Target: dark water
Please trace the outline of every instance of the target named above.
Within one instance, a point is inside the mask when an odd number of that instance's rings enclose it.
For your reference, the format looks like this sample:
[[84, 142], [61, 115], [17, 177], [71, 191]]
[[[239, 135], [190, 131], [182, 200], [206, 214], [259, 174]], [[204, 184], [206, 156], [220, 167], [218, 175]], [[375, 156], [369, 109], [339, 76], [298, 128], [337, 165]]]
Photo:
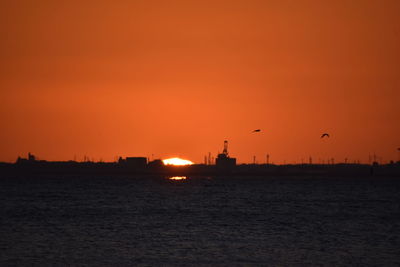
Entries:
[[84, 266], [105, 266], [169, 265], [178, 266], [199, 265], [222, 266], [319, 266], [400, 266], [400, 178], [324, 178], [312, 177], [273, 178], [251, 177], [222, 178], [190, 177], [185, 180], [169, 180], [164, 177], [25, 177], [25, 178], [0, 178], [0, 266], [57, 266], [61, 265]]

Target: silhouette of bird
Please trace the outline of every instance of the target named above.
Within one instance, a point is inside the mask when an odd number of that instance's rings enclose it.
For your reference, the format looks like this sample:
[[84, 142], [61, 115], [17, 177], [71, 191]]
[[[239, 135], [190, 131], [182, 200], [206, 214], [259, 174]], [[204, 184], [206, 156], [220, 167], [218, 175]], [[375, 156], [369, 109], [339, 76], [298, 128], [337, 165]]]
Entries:
[[328, 137], [329, 137], [331, 136], [327, 133], [323, 133], [321, 136], [321, 138]]
[[255, 129], [257, 130], [253, 130], [252, 133], [261, 132], [261, 129]]

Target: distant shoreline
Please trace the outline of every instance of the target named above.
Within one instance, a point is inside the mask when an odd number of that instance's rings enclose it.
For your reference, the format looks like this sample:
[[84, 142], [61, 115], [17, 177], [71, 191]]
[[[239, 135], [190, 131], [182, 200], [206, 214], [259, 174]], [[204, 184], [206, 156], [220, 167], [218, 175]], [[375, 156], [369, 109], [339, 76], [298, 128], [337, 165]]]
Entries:
[[372, 165], [364, 164], [299, 164], [283, 165], [261, 164], [244, 164], [232, 166], [225, 168], [215, 165], [208, 165], [198, 164], [183, 166], [178, 166], [164, 165], [160, 164], [156, 165], [147, 164], [142, 166], [131, 166], [126, 164], [98, 162], [79, 162], [71, 161], [61, 162], [39, 161], [26, 162], [20, 163], [0, 163], [0, 174], [55, 174], [102, 175], [133, 175], [137, 174], [144, 175], [209, 175], [242, 176], [242, 175], [255, 176], [333, 176], [337, 175], [342, 176], [352, 176], [356, 175], [369, 176], [393, 176], [400, 177], [400, 163], [380, 165], [376, 164]]

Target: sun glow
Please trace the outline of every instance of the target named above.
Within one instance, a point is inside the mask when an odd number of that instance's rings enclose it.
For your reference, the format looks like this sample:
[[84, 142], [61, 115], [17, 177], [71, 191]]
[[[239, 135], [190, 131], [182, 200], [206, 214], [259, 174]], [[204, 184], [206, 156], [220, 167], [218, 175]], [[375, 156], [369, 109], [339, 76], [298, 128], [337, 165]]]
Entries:
[[170, 158], [168, 159], [164, 159], [163, 161], [164, 165], [172, 165], [177, 166], [190, 165], [195, 164], [191, 161], [178, 158]]

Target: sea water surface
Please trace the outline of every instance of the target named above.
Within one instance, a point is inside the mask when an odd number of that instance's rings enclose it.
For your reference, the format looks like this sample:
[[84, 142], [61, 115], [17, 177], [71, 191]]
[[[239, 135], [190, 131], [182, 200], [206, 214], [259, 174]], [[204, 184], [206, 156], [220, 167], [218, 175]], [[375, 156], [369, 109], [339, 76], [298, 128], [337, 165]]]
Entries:
[[0, 177], [0, 266], [191, 266], [400, 266], [400, 178], [364, 177], [191, 177], [171, 179], [161, 176], [124, 177], [120, 176], [87, 177], [71, 176], [42, 176], [36, 177]]

